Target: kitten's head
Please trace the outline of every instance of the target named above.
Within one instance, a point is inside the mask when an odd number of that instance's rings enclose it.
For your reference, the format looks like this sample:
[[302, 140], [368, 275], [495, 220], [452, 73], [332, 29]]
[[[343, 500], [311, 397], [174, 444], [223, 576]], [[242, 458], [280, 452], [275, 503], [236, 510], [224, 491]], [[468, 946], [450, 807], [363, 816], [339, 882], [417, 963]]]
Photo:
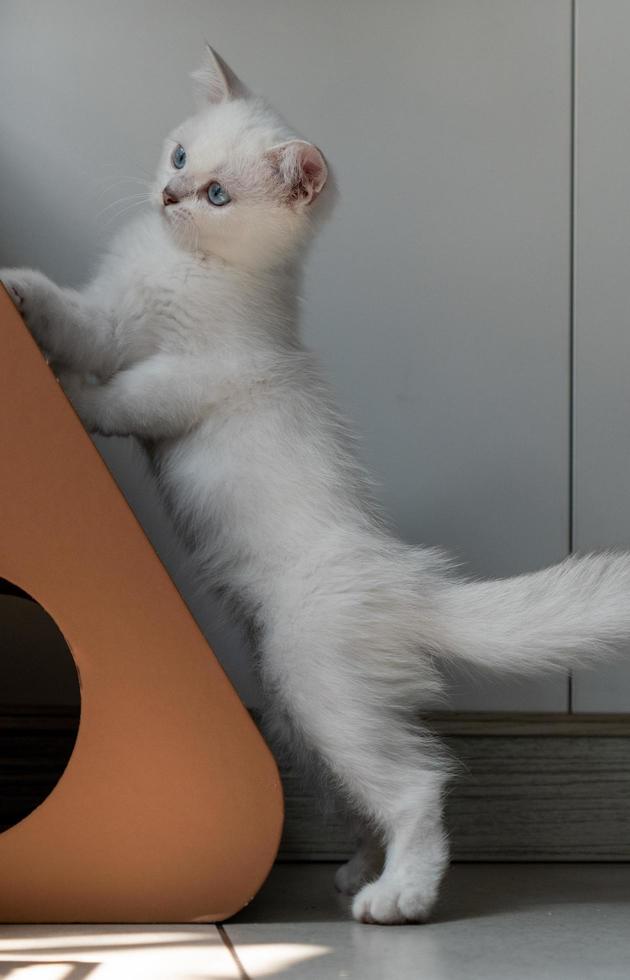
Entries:
[[180, 247], [219, 257], [233, 264], [257, 270], [283, 263], [307, 237], [314, 205], [327, 180], [327, 167], [321, 152], [313, 145], [296, 137], [279, 116], [260, 99], [251, 96], [220, 57], [208, 46], [203, 67], [193, 76], [199, 88], [202, 104], [198, 113], [176, 128], [166, 142], [152, 198]]

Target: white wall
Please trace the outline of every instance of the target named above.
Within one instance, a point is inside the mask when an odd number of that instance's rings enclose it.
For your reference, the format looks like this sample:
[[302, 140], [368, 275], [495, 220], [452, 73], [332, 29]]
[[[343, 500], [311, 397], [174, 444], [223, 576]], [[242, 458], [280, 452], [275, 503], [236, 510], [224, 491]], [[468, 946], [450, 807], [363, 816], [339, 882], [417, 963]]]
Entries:
[[[205, 36], [253, 87], [263, 92], [310, 138], [320, 144], [337, 174], [340, 202], [311, 259], [304, 295], [305, 336], [324, 361], [342, 406], [363, 432], [366, 458], [382, 483], [384, 497], [406, 539], [447, 545], [476, 573], [503, 574], [535, 568], [563, 557], [568, 543], [570, 175], [570, 0], [399, 0], [392, 4], [366, 0], [281, 0], [216, 2], [145, 0], [4, 0], [0, 6], [0, 264], [36, 265], [62, 283], [81, 283], [121, 219], [112, 203], [140, 188], [120, 177], [151, 175], [163, 135], [192, 108], [187, 75], [200, 59]], [[190, 592], [185, 562], [133, 445], [99, 439], [98, 445], [186, 597]], [[567, 704], [566, 680], [504, 684], [453, 675], [455, 706], [563, 710]], [[217, 625], [213, 603], [190, 600], [192, 611], [248, 701], [256, 696], [237, 634]]]
[[[628, 164], [630, 140], [628, 35], [630, 31], [630, 7], [625, 0], [578, 0], [577, 53], [580, 67], [577, 86], [576, 197], [575, 390], [575, 548], [582, 551], [606, 548], [630, 548], [630, 298], [628, 288], [630, 253], [630, 178]], [[575, 711], [596, 712], [630, 711], [630, 666], [627, 655], [614, 664], [576, 672], [573, 685], [573, 704]]]

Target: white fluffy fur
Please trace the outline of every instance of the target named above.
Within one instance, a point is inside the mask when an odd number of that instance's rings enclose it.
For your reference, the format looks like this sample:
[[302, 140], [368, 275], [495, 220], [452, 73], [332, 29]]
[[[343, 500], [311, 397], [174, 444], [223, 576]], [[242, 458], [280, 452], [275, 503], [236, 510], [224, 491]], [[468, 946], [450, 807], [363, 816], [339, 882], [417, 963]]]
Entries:
[[[4, 270], [1, 275], [39, 344], [47, 352], [86, 427], [99, 433], [136, 436], [146, 447], [166, 501], [197, 564], [203, 588], [218, 587], [252, 626], [272, 727], [294, 746], [316, 758], [363, 820], [367, 836], [359, 853], [337, 876], [338, 886], [355, 896], [353, 914], [364, 922], [422, 921], [429, 915], [448, 859], [440, 803], [450, 767], [436, 740], [419, 726], [415, 715], [441, 692], [440, 660], [450, 656], [521, 673], [583, 662], [630, 635], [630, 562], [626, 555], [573, 558], [554, 568], [501, 582], [460, 581], [437, 552], [407, 546], [390, 534], [372, 502], [369, 487], [311, 356], [300, 344], [294, 312], [298, 263], [321, 203], [315, 200], [326, 179], [326, 166], [318, 150], [299, 139], [265, 103], [247, 94], [210, 50], [198, 79], [210, 100], [167, 139], [152, 198], [152, 211], [128, 227], [114, 243], [93, 280], [80, 292], [61, 288], [32, 270]], [[224, 208], [214, 208], [197, 192], [216, 177], [234, 198]], [[186, 147], [187, 165], [176, 172], [169, 159], [177, 142]], [[162, 191], [168, 184], [181, 201], [163, 207]]]

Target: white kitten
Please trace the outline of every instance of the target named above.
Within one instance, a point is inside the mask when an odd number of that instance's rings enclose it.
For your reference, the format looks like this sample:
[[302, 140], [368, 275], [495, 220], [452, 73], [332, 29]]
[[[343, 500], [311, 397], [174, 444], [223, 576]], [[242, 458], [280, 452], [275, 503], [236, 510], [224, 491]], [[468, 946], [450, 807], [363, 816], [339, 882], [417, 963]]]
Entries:
[[365, 823], [366, 838], [361, 850], [336, 876], [339, 887], [355, 896], [352, 912], [359, 921], [388, 923], [426, 920], [448, 859], [440, 802], [450, 768], [438, 743], [417, 724], [416, 713], [440, 693], [439, 662], [451, 656], [513, 672], [568, 666], [588, 659], [630, 635], [630, 560], [623, 554], [572, 559], [539, 573], [497, 582], [471, 582], [455, 578], [438, 552], [407, 546], [390, 534], [371, 501], [370, 490], [311, 356], [300, 344], [295, 317], [295, 274], [327, 176], [326, 162], [314, 146], [297, 138], [265, 103], [247, 93], [220, 59], [210, 51], [198, 79], [206, 93], [206, 105], [167, 139], [154, 190], [152, 212], [129, 226], [113, 245], [94, 280], [79, 292], [59, 288], [37, 271], [7, 270], [0, 274], [38, 342], [52, 358], [68, 394], [86, 426], [97, 433], [138, 436], [150, 455], [162, 492], [197, 563], [204, 587], [219, 587], [248, 619], [256, 640], [272, 723], [290, 742], [317, 759]]

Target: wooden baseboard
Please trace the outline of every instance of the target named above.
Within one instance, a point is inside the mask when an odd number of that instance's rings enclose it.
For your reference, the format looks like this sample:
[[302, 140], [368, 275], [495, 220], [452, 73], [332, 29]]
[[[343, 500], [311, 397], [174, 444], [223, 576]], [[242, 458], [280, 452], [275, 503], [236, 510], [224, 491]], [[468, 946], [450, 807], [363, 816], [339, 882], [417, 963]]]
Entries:
[[[446, 818], [454, 860], [479, 861], [630, 861], [630, 715], [579, 715], [466, 713], [432, 715], [429, 721], [432, 729], [443, 737], [453, 755], [461, 762], [461, 772], [452, 782], [447, 800]], [[287, 813], [281, 855], [286, 860], [339, 860], [350, 855], [354, 842], [343, 812], [324, 813], [319, 799], [290, 767], [282, 767]]]
[[[454, 756], [462, 762], [461, 774], [453, 781], [447, 802], [447, 821], [455, 859], [471, 861], [585, 861], [630, 860], [630, 716], [507, 714], [433, 714], [429, 724], [445, 739]], [[12, 824], [46, 796], [55, 784], [72, 749], [78, 721], [76, 710], [35, 708], [0, 709], [0, 829]], [[354, 843], [343, 812], [324, 812], [319, 795], [305, 784], [299, 774], [281, 762], [286, 801], [286, 821], [280, 857], [290, 860], [339, 860], [349, 855]]]
[[440, 736], [488, 737], [493, 736], [544, 736], [561, 737], [565, 736], [630, 737], [630, 714], [570, 714], [564, 713], [440, 712], [423, 717], [425, 721]]

